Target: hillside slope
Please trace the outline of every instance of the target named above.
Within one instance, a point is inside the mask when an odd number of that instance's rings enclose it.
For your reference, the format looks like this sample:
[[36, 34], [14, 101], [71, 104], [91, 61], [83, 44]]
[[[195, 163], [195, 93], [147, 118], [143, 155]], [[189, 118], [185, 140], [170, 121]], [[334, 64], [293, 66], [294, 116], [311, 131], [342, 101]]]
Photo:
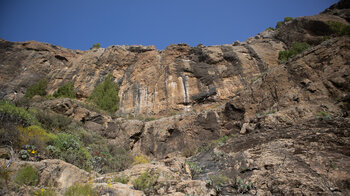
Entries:
[[[26, 42], [11, 42], [0, 39], [0, 98], [15, 103], [3, 102], [0, 109], [2, 144], [1, 161], [4, 166], [11, 160], [10, 168], [0, 170], [5, 174], [9, 170], [18, 172], [24, 165], [31, 165], [38, 170], [38, 181], [35, 185], [19, 186], [14, 177], [6, 179], [3, 174], [0, 180], [4, 185], [0, 194], [28, 194], [49, 186], [60, 195], [77, 182], [90, 184], [99, 195], [225, 195], [244, 194], [271, 195], [346, 195], [350, 194], [350, 54], [349, 19], [350, 7], [345, 1], [341, 1], [319, 15], [302, 17], [285, 21], [275, 30], [267, 30], [243, 42], [216, 46], [203, 46], [191, 47], [185, 44], [171, 45], [161, 52], [153, 46], [115, 46], [84, 51], [67, 49], [49, 44], [32, 41]], [[96, 86], [110, 73], [119, 87], [119, 110], [112, 114], [100, 110], [90, 105], [88, 98]], [[27, 89], [43, 78], [47, 78], [46, 94], [52, 94], [64, 83], [73, 82], [77, 99], [36, 96], [29, 100], [23, 101]], [[57, 138], [44, 144], [20, 138], [18, 143], [15, 133], [21, 134], [25, 130], [34, 131], [29, 125], [40, 127]], [[63, 147], [54, 154], [45, 145], [59, 147], [57, 140], [62, 133], [70, 135], [76, 143], [69, 148], [72, 157], [64, 153]], [[310, 46], [306, 49], [288, 59], [279, 59], [279, 52], [292, 49], [296, 41]], [[21, 152], [31, 141], [37, 145], [39, 155], [23, 158]], [[143, 181], [151, 181], [146, 187], [136, 183], [140, 176], [144, 176]], [[127, 178], [126, 186], [119, 182], [121, 177]], [[80, 160], [73, 159], [75, 155], [84, 157]], [[11, 111], [22, 111], [10, 113], [8, 108], [18, 108]], [[76, 172], [77, 176], [70, 176], [69, 172]], [[28, 152], [38, 152], [30, 148]], [[45, 146], [41, 150], [39, 143]]]

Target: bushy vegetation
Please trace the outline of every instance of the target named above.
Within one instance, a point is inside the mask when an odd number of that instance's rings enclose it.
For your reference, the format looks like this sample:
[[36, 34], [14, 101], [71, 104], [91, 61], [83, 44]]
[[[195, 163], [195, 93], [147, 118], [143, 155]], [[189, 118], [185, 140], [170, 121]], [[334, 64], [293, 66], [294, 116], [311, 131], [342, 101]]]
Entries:
[[0, 101], [0, 122], [1, 124], [7, 122], [13, 122], [18, 125], [27, 126], [31, 125], [38, 124], [38, 122], [34, 116], [24, 109], [16, 106], [8, 101], [4, 100]]
[[47, 130], [51, 130], [53, 132], [58, 132], [66, 130], [68, 130], [70, 125], [72, 124], [72, 120], [69, 118], [61, 114], [59, 114], [47, 111], [48, 110], [36, 110], [32, 109], [31, 111], [37, 120], [40, 122], [41, 126]]
[[209, 182], [208, 180], [209, 185], [213, 186], [217, 191], [221, 191], [222, 188], [229, 182], [229, 178], [226, 176], [221, 174], [219, 175], [209, 175]]
[[236, 181], [235, 186], [239, 193], [247, 193], [254, 188], [254, 185], [250, 182], [244, 182], [241, 178], [237, 178]]
[[145, 192], [145, 193], [149, 193], [153, 191], [154, 191], [157, 180], [159, 176], [160, 175], [156, 173], [158, 172], [154, 172], [152, 175], [147, 169], [147, 171], [143, 173], [137, 178], [133, 181], [133, 185], [136, 190], [141, 190]]
[[266, 31], [271, 30], [272, 31], [276, 30], [275, 29], [271, 27], [269, 27], [264, 30]]
[[50, 151], [54, 156], [57, 155], [60, 157], [55, 157], [61, 159], [67, 162], [75, 165], [80, 168], [87, 170], [90, 170], [91, 168], [90, 160], [91, 156], [87, 149], [84, 146], [80, 140], [75, 135], [71, 134], [63, 133], [59, 133], [55, 139], [53, 141], [53, 147], [50, 147]]
[[38, 182], [39, 178], [37, 170], [34, 167], [30, 166], [26, 166], [18, 171], [15, 178], [15, 182], [20, 185], [23, 185], [36, 186]]
[[89, 99], [94, 103], [101, 109], [111, 113], [114, 113], [118, 108], [119, 99], [118, 94], [119, 89], [118, 84], [114, 83], [112, 74], [109, 74], [105, 79], [104, 81], [98, 84], [90, 96]]
[[288, 22], [293, 20], [293, 18], [291, 17], [286, 17], [285, 16], [284, 21], [281, 21], [277, 22], [275, 29], [277, 29], [281, 27], [287, 23]]
[[197, 176], [198, 177], [199, 174], [202, 173], [202, 169], [196, 162], [192, 162], [188, 161], [189, 162], [186, 162], [189, 167], [189, 168], [191, 172], [192, 177], [194, 180]]
[[119, 175], [121, 176], [116, 176], [113, 180], [114, 182], [118, 182], [123, 184], [127, 184], [128, 183], [130, 178], [129, 177], [124, 175]]
[[100, 43], [95, 43], [97, 44], [93, 44], [93, 45], [90, 49], [90, 50], [93, 49], [99, 49], [101, 47]]
[[43, 78], [45, 79], [42, 79], [31, 86], [26, 90], [25, 97], [27, 98], [31, 98], [35, 96], [36, 95], [45, 96], [46, 94], [46, 88], [48, 83], [48, 79], [47, 78]]
[[320, 113], [319, 111], [316, 115], [317, 118], [320, 119], [332, 119], [332, 117], [328, 112], [322, 111]]
[[80, 184], [78, 183], [68, 188], [64, 194], [64, 196], [96, 196], [98, 195], [96, 191], [95, 192], [90, 184]]
[[234, 134], [229, 134], [231, 135], [227, 135], [219, 138], [215, 140], [213, 140], [206, 145], [199, 147], [197, 150], [198, 153], [211, 150], [212, 149], [218, 146], [220, 146], [224, 145], [227, 141], [229, 139], [232, 137], [234, 137]]
[[291, 17], [285, 17], [284, 20], [284, 22], [288, 22], [293, 20], [295, 18]]
[[289, 50], [281, 51], [279, 52], [279, 56], [278, 58], [280, 63], [282, 63], [286, 62], [291, 58], [301, 53], [306, 50], [310, 47], [309, 44], [308, 44], [304, 42], [294, 42]]
[[20, 133], [19, 134], [19, 140], [21, 145], [29, 144], [30, 142], [34, 140], [38, 140], [38, 142], [42, 144], [47, 143], [51, 141], [56, 137], [55, 135], [51, 133], [47, 133], [47, 131], [39, 126], [35, 125], [31, 125], [33, 126], [25, 127], [26, 128], [20, 127], [18, 128]]
[[[133, 163], [133, 156], [124, 148], [108, 144], [107, 139], [95, 133], [85, 130], [79, 122], [76, 122], [66, 116], [47, 110], [32, 107], [29, 98], [37, 94], [44, 95], [38, 91], [45, 89], [43, 83], [47, 83], [47, 80], [42, 80], [28, 89], [25, 99], [27, 101], [25, 105], [26, 109], [17, 106], [8, 101], [0, 100], [0, 145], [11, 145], [18, 153], [19, 157], [23, 160], [38, 160], [48, 158], [58, 158], [88, 171], [92, 169], [100, 173], [119, 171], [126, 169]], [[118, 87], [113, 81], [112, 75], [109, 75], [105, 80], [97, 86], [91, 97], [95, 104], [104, 109], [110, 112], [115, 111], [118, 107]], [[57, 97], [73, 97], [73, 83], [68, 83], [57, 90], [54, 95]], [[138, 157], [136, 162], [144, 162], [144, 160], [139, 160]]]
[[123, 148], [121, 147], [117, 147], [113, 145], [107, 144], [107, 142], [104, 138], [93, 144], [90, 144], [88, 148], [92, 156], [91, 161], [93, 170], [102, 173], [104, 173], [116, 171], [120, 171], [126, 169], [132, 164], [133, 160], [133, 158], [130, 153]]
[[333, 21], [329, 21], [328, 24], [332, 33], [334, 33], [339, 36], [346, 36], [344, 35], [350, 36], [350, 25], [346, 25], [340, 22]]
[[72, 99], [76, 98], [76, 93], [74, 89], [74, 83], [72, 82], [68, 82], [70, 83], [67, 83], [58, 88], [58, 90], [52, 94], [56, 98], [63, 97], [72, 98]]
[[148, 163], [150, 162], [148, 158], [146, 156], [142, 155], [138, 155], [134, 157], [134, 162], [133, 163], [134, 165]]

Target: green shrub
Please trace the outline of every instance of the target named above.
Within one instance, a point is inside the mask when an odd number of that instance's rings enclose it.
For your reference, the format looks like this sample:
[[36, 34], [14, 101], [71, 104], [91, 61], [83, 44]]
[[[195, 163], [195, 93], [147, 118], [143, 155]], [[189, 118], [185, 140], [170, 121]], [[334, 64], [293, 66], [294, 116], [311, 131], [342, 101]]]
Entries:
[[121, 147], [115, 147], [109, 146], [109, 151], [111, 155], [110, 159], [107, 159], [107, 165], [109, 170], [120, 171], [124, 170], [131, 166], [132, 162], [133, 162], [133, 158], [131, 154], [128, 151]]
[[189, 162], [186, 162], [189, 167], [189, 168], [191, 172], [192, 177], [193, 179], [197, 177], [198, 177], [199, 174], [202, 173], [202, 169], [197, 163], [188, 161]]
[[285, 23], [293, 20], [295, 18], [291, 17], [285, 17], [284, 20]]
[[222, 175], [209, 175], [209, 184], [214, 187], [217, 191], [221, 191], [222, 187], [226, 185], [229, 181], [229, 178], [227, 176], [220, 174]]
[[56, 98], [63, 97], [72, 98], [72, 99], [76, 98], [76, 93], [74, 89], [74, 83], [72, 82], [68, 82], [70, 83], [67, 83], [58, 88], [58, 90], [52, 94]]
[[150, 162], [148, 158], [146, 156], [142, 155], [138, 155], [134, 157], [134, 162], [133, 163], [134, 165], [148, 163]]
[[96, 172], [104, 173], [117, 171], [121, 171], [126, 169], [131, 165], [133, 160], [131, 154], [123, 148], [121, 147], [117, 147], [113, 145], [107, 143], [104, 138], [104, 143], [95, 144], [91, 144], [88, 148], [92, 156], [91, 162], [92, 164], [93, 170], [98, 171]]
[[89, 99], [94, 103], [100, 108], [111, 113], [114, 113], [118, 108], [119, 99], [118, 95], [119, 87], [113, 82], [113, 78], [112, 74], [109, 74], [105, 79], [104, 81], [98, 84], [90, 96]]
[[25, 97], [30, 98], [34, 97], [36, 95], [45, 96], [46, 94], [46, 88], [48, 83], [48, 79], [47, 78], [43, 78], [45, 79], [42, 79], [34, 84], [28, 88], [25, 94]]
[[0, 101], [0, 124], [7, 122], [15, 122], [15, 124], [19, 124], [23, 126], [27, 126], [35, 124], [38, 124], [38, 122], [35, 117], [32, 116], [29, 112], [22, 108], [16, 106], [8, 101]]
[[96, 191], [94, 191], [91, 185], [87, 184], [76, 184], [70, 187], [65, 191], [64, 196], [96, 196], [98, 195]]
[[93, 44], [93, 46], [89, 49], [91, 50], [92, 49], [96, 49], [94, 48], [99, 49], [101, 47], [100, 43], [95, 43], [97, 44]]
[[270, 30], [274, 31], [275, 29], [271, 27], [269, 27], [264, 30], [266, 31]]
[[42, 127], [35, 125], [31, 125], [33, 126], [25, 127], [26, 128], [20, 127], [18, 128], [19, 132], [19, 136], [20, 144], [23, 145], [28, 144], [31, 140], [36, 139], [40, 141], [42, 142], [40, 143], [47, 143], [51, 141], [57, 136], [53, 135], [55, 134], [47, 133], [45, 129], [41, 128]]
[[75, 136], [71, 134], [62, 133], [58, 133], [56, 138], [55, 138], [53, 142], [54, 146], [58, 148], [59, 150], [63, 151], [74, 150], [79, 149], [84, 147], [80, 140]]
[[317, 118], [322, 119], [332, 119], [332, 117], [328, 112], [322, 111], [320, 113], [319, 111], [316, 115]]
[[145, 192], [146, 194], [151, 192], [155, 190], [155, 186], [158, 178], [159, 176], [160, 175], [156, 173], [152, 174], [147, 170], [147, 171], [143, 173], [137, 178], [133, 181], [133, 185], [136, 190], [140, 190]]
[[277, 22], [275, 29], [277, 29], [283, 26], [284, 24], [284, 22], [282, 21], [278, 21], [280, 22]]
[[116, 176], [113, 180], [114, 182], [118, 182], [123, 184], [127, 184], [128, 183], [130, 178], [129, 177], [124, 175], [119, 175], [121, 176]]
[[301, 53], [310, 47], [309, 44], [308, 44], [304, 42], [294, 42], [289, 50], [281, 51], [279, 52], [279, 56], [278, 58], [281, 64], [282, 63], [287, 62], [289, 59]]
[[69, 130], [69, 126], [72, 122], [72, 119], [69, 118], [61, 114], [59, 114], [51, 112], [44, 110], [33, 110], [31, 111], [36, 118], [41, 124], [42, 127], [48, 130], [57, 131]]
[[331, 31], [339, 36], [346, 36], [344, 35], [350, 36], [350, 25], [346, 25], [340, 22], [330, 21], [329, 20], [328, 24], [330, 28]]
[[[86, 170], [90, 170], [91, 169], [91, 165], [90, 160], [91, 156], [89, 152], [84, 146], [80, 140], [75, 136], [71, 134], [61, 133], [59, 133], [55, 139], [53, 141], [53, 145], [56, 149], [58, 151], [59, 157], [55, 157], [61, 159], [78, 167]], [[54, 153], [50, 155], [54, 156]]]
[[236, 179], [235, 187], [239, 193], [247, 193], [254, 188], [254, 187], [253, 183], [249, 182], [245, 182], [240, 178], [239, 177], [237, 178]]
[[38, 182], [39, 178], [37, 170], [31, 166], [26, 166], [18, 171], [15, 178], [15, 182], [20, 185], [23, 185], [36, 186]]
[[286, 22], [292, 21], [294, 19], [291, 17], [286, 17], [285, 16], [284, 21], [278, 21], [276, 25], [275, 29], [277, 29], [281, 27], [286, 24]]

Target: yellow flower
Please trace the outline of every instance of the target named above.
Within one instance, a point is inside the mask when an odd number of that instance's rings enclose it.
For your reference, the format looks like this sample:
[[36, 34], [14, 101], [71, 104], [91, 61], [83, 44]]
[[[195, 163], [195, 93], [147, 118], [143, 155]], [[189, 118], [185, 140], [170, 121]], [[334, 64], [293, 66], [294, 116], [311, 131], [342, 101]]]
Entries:
[[110, 182], [108, 185], [109, 188], [112, 188], [112, 184]]
[[31, 152], [33, 154], [35, 154], [37, 151], [33, 149]]
[[45, 190], [44, 188], [41, 188], [41, 189], [42, 194]]

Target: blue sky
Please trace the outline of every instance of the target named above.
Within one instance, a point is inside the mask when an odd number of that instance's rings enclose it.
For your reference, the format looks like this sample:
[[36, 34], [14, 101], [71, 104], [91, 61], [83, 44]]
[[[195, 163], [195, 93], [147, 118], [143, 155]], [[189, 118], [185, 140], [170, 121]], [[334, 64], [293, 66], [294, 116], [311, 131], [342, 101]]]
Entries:
[[282, 20], [286, 16], [296, 17], [317, 14], [338, 1], [336, 0], [213, 0], [56, 0], [0, 0], [0, 38], [12, 41], [23, 41], [34, 40], [53, 44], [72, 49], [88, 50], [94, 43], [100, 43], [103, 48], [113, 45], [132, 45], [136, 44], [149, 45], [154, 45], [160, 50], [171, 44], [184, 43], [194, 46], [200, 44], [209, 45], [228, 44], [237, 40], [242, 41], [263, 31], [270, 26], [275, 27], [276, 22]]

